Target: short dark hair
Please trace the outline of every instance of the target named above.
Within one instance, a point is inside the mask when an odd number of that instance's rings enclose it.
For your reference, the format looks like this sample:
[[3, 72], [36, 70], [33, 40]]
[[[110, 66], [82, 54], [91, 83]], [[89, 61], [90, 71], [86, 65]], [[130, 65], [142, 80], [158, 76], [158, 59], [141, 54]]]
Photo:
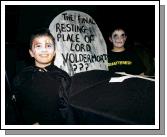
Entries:
[[32, 47], [32, 43], [35, 38], [41, 36], [47, 36], [51, 38], [54, 44], [55, 47], [55, 39], [48, 28], [42, 28], [37, 30], [31, 35], [30, 40], [30, 50]]
[[126, 26], [121, 24], [116, 24], [112, 26], [112, 28], [111, 26], [109, 30], [109, 34], [107, 35], [112, 36], [113, 32], [116, 30], [122, 30], [126, 33], [124, 34], [127, 35], [128, 31]]

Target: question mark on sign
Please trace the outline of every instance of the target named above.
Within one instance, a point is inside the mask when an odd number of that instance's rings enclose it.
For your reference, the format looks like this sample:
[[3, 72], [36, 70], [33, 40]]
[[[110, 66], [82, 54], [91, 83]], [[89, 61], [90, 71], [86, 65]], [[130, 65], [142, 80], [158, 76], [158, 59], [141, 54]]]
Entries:
[[77, 65], [75, 64], [73, 64], [73, 70], [76, 71], [77, 67]]
[[85, 63], [86, 67], [85, 66], [86, 70], [86, 72], [89, 66], [88, 63]]
[[81, 65], [80, 70], [82, 70], [83, 66], [83, 64], [81, 63], [78, 64]]

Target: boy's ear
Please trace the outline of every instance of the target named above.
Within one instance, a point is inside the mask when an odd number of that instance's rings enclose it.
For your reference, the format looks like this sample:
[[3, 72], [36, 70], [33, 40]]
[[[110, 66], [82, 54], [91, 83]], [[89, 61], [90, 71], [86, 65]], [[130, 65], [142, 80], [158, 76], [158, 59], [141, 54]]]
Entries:
[[123, 39], [125, 43], [127, 39], [127, 36], [126, 35]]
[[31, 49], [29, 49], [29, 53], [31, 57], [34, 57], [34, 55]]
[[127, 38], [127, 37], [126, 35], [125, 38], [125, 42]]
[[109, 41], [112, 43], [113, 42], [111, 36], [109, 36]]

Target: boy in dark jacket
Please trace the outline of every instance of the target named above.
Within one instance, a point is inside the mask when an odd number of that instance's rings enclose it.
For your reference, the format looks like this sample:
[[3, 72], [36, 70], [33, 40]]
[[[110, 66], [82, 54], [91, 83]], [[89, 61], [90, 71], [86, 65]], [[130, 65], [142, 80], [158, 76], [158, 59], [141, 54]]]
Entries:
[[16, 76], [13, 83], [13, 92], [16, 99], [16, 104], [17, 104], [20, 116], [20, 124], [35, 124], [52, 125], [67, 124], [68, 117], [69, 115], [68, 98], [71, 80], [68, 74], [64, 71], [53, 65], [53, 60], [55, 56], [55, 42], [53, 37], [48, 29], [41, 29], [33, 34], [30, 41], [30, 47], [29, 52], [31, 56], [35, 59], [35, 65], [27, 67]]

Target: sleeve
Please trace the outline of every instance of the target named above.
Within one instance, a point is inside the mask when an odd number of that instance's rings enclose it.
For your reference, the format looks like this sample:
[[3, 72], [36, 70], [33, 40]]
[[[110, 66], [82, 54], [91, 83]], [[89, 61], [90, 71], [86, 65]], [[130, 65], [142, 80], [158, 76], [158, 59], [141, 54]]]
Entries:
[[17, 116], [17, 124], [33, 124], [36, 119], [36, 118], [32, 112], [25, 108], [23, 104], [24, 104], [23, 101], [25, 99], [23, 95], [23, 91], [24, 91], [22, 88], [23, 83], [28, 79], [30, 78], [28, 77], [31, 77], [30, 73], [26, 73], [28, 72], [24, 73], [21, 73], [14, 78], [12, 85], [12, 97], [14, 101], [16, 114]]
[[138, 52], [138, 55], [142, 62], [145, 68], [144, 73], [146, 75], [148, 75], [153, 76], [154, 74], [154, 69], [155, 69], [153, 57], [150, 52], [146, 49], [144, 49], [140, 52]]
[[[9, 105], [8, 103], [7, 113], [6, 115], [8, 119], [6, 120], [10, 120], [10, 122], [12, 125], [14, 121], [14, 124], [22, 124], [22, 118], [19, 107], [18, 103], [19, 101], [18, 87], [20, 83], [19, 77], [17, 77], [19, 76], [15, 77], [11, 86], [11, 90], [9, 95], [8, 98]], [[11, 120], [12, 117], [12, 122]]]
[[135, 69], [136, 72], [135, 72], [137, 75], [145, 72], [145, 67], [142, 61], [138, 55], [136, 54], [134, 54], [134, 55], [135, 62], [134, 60], [135, 64], [136, 71]]

